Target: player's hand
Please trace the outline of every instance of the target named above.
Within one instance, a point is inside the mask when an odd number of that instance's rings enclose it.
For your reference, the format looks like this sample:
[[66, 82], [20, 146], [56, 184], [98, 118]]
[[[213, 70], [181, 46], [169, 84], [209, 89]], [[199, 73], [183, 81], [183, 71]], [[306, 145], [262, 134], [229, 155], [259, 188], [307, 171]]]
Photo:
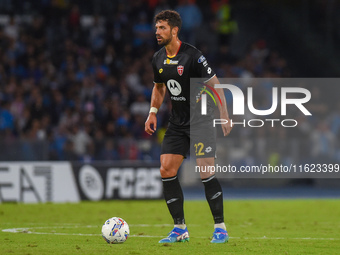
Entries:
[[157, 125], [157, 119], [156, 114], [151, 112], [148, 117], [145, 123], [145, 131], [150, 135], [151, 135], [156, 131]]
[[232, 128], [231, 119], [230, 121], [229, 117], [224, 117], [222, 118], [222, 115], [221, 118], [221, 119], [225, 119], [227, 120], [227, 123], [221, 125], [224, 136], [230, 135], [228, 134], [231, 132]]

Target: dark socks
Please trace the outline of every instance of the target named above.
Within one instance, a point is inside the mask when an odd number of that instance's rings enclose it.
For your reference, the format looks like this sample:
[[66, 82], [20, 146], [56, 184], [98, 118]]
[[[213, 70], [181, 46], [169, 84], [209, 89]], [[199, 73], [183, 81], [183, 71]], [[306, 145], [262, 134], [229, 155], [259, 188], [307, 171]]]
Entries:
[[202, 179], [205, 189], [205, 194], [213, 216], [215, 224], [222, 223], [224, 222], [223, 205], [223, 195], [221, 186], [215, 175], [212, 176], [206, 179]]
[[162, 178], [163, 188], [164, 197], [171, 215], [174, 220], [174, 224], [185, 224], [184, 216], [183, 203], [184, 201], [183, 194], [177, 175], [176, 176], [168, 178]]

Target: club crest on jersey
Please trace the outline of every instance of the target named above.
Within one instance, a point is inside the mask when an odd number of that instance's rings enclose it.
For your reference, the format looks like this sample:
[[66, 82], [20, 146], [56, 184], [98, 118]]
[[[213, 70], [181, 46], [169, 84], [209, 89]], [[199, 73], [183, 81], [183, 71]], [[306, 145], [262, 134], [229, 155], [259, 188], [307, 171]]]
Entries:
[[178, 66], [177, 67], [177, 71], [180, 76], [182, 76], [184, 70], [184, 66], [180, 65]]
[[178, 64], [178, 60], [172, 60], [168, 58], [165, 60], [164, 59], [164, 64], [171, 65], [177, 65]]

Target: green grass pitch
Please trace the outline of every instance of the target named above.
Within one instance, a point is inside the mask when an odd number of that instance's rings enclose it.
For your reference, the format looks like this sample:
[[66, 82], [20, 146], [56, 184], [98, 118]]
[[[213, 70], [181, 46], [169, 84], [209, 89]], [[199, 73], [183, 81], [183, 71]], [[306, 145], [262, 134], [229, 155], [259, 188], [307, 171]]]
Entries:
[[[155, 255], [162, 254], [293, 254], [340, 254], [340, 200], [316, 200], [231, 200], [225, 201], [225, 214], [227, 226], [230, 237], [229, 242], [225, 244], [210, 244], [213, 229], [212, 218], [206, 201], [185, 201], [185, 208], [186, 220], [190, 236], [190, 243], [160, 244], [157, 242], [172, 229], [172, 222], [164, 201], [122, 201], [84, 202], [76, 204], [0, 204], [0, 254], [50, 254], [151, 254]], [[118, 216], [126, 220], [130, 227], [130, 236], [125, 243], [109, 245], [101, 237], [101, 227], [105, 220], [114, 216]]]

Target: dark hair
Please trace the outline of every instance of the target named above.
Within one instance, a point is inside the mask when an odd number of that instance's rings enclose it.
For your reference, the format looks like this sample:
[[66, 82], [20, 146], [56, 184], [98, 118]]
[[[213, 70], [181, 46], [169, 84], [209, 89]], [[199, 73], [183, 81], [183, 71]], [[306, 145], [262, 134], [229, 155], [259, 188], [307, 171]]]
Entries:
[[154, 21], [156, 23], [159, 21], [167, 21], [169, 25], [171, 28], [176, 27], [178, 27], [179, 31], [178, 32], [180, 31], [182, 23], [182, 20], [178, 12], [177, 12], [173, 10], [163, 10], [155, 16]]

